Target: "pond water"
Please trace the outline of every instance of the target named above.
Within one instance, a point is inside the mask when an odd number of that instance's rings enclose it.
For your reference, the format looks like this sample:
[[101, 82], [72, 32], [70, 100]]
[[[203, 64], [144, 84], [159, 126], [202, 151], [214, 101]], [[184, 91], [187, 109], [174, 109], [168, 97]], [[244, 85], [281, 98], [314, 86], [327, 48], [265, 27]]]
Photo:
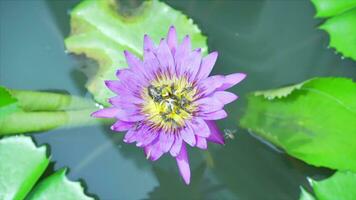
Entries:
[[[192, 182], [190, 186], [185, 186], [179, 175], [174, 159], [167, 155], [154, 163], [147, 160], [140, 149], [122, 142], [122, 135], [109, 131], [109, 127], [102, 125], [81, 128], [54, 130], [33, 135], [37, 144], [50, 144], [55, 170], [65, 166], [70, 168], [69, 178], [73, 180], [84, 179], [89, 193], [98, 195], [102, 200], [133, 199], [208, 199], [277, 200], [298, 199], [300, 185], [308, 187], [306, 177], [321, 178], [326, 177], [333, 172], [327, 170], [310, 166], [289, 156], [238, 127], [238, 121], [242, 115], [246, 104], [244, 96], [251, 91], [278, 87], [293, 83], [297, 83], [316, 76], [331, 76], [356, 77], [356, 63], [343, 58], [328, 47], [328, 35], [315, 28], [322, 22], [314, 18], [315, 10], [308, 0], [292, 0], [212, 1], [183, 1], [173, 0], [166, 3], [192, 17], [207, 37], [210, 50], [218, 50], [220, 56], [213, 73], [226, 74], [237, 72], [245, 72], [249, 77], [242, 83], [231, 90], [240, 96], [240, 100], [227, 106], [229, 117], [218, 122], [220, 128], [235, 135], [228, 138], [225, 146], [210, 144], [208, 152], [189, 148], [192, 173]], [[71, 94], [90, 98], [84, 87], [86, 77], [81, 70], [87, 62], [82, 58], [65, 53], [63, 39], [69, 34], [69, 11], [78, 1], [52, 1], [38, 0], [24, 1], [17, 0], [11, 1], [1, 0], [0, 5], [0, 84], [10, 88], [36, 90], [54, 90], [65, 91]]]

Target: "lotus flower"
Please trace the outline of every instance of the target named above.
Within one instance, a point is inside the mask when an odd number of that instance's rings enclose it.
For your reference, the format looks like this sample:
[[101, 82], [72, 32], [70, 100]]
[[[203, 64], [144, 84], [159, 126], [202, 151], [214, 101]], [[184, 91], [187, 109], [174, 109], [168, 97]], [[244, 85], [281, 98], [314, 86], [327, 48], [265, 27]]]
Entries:
[[92, 114], [94, 117], [107, 118], [115, 118], [116, 122], [110, 128], [115, 131], [127, 131], [124, 137], [124, 142], [129, 143], [136, 142], [136, 146], [143, 148], [147, 158], [153, 161], [157, 160], [164, 154], [169, 152], [176, 160], [181, 175], [187, 185], [190, 181], [190, 169], [186, 145], [206, 150], [208, 141], [224, 145], [224, 138], [214, 121], [227, 117], [227, 113], [223, 109], [224, 105], [232, 102], [238, 98], [235, 94], [225, 91], [243, 80], [247, 76], [241, 72], [228, 75], [217, 75], [209, 76], [218, 57], [218, 52], [212, 52], [203, 58], [201, 49], [191, 50], [191, 41], [189, 35], [185, 36], [182, 42], [178, 45], [176, 30], [171, 25], [166, 39], [162, 39], [157, 47], [147, 34], [144, 38], [143, 50], [144, 52], [143, 61], [128, 51], [124, 52], [128, 68], [118, 70], [116, 75], [119, 80], [109, 80], [105, 82], [106, 86], [118, 95], [108, 99], [112, 107], [99, 110]]

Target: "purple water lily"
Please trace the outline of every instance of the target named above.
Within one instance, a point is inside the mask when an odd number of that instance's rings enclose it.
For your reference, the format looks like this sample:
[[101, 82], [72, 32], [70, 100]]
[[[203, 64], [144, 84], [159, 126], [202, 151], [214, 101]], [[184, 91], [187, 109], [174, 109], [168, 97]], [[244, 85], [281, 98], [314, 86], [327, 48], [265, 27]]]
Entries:
[[227, 117], [227, 113], [223, 109], [224, 105], [232, 102], [238, 98], [234, 93], [224, 91], [243, 80], [247, 76], [241, 72], [229, 75], [214, 75], [209, 77], [218, 56], [218, 52], [213, 52], [203, 58], [201, 53], [201, 49], [191, 50], [191, 42], [188, 34], [181, 43], [177, 45], [177, 37], [175, 28], [171, 26], [166, 39], [162, 39], [157, 48], [147, 34], [144, 38], [144, 52], [143, 61], [126, 50], [124, 54], [129, 68], [118, 70], [116, 74], [119, 80], [109, 80], [105, 82], [108, 88], [118, 95], [109, 99], [112, 107], [102, 109], [92, 114], [94, 117], [107, 118], [114, 118], [118, 120], [110, 128], [115, 131], [127, 131], [123, 142], [130, 143], [136, 142], [137, 146], [143, 148], [147, 158], [153, 161], [157, 160], [165, 153], [169, 152], [176, 160], [180, 173], [187, 185], [190, 181], [190, 169], [186, 146], [186, 143], [193, 147], [195, 146], [201, 149], [207, 149], [207, 141], [224, 145], [224, 138], [214, 121]]

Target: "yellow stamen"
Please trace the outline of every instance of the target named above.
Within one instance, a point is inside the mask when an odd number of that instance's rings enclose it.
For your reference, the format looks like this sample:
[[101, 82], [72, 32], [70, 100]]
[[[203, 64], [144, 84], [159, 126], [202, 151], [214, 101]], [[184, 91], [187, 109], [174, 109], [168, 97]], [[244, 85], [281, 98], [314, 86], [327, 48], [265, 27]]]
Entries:
[[170, 77], [163, 75], [151, 82], [150, 86], [146, 88], [143, 92], [142, 96], [145, 101], [142, 111], [149, 116], [148, 121], [152, 123], [152, 125], [158, 128], [162, 128], [165, 130], [170, 130], [181, 127], [185, 125], [185, 121], [191, 118], [193, 113], [196, 109], [196, 105], [194, 105], [194, 98], [197, 91], [193, 84], [191, 83], [184, 77], [176, 78], [178, 77]]

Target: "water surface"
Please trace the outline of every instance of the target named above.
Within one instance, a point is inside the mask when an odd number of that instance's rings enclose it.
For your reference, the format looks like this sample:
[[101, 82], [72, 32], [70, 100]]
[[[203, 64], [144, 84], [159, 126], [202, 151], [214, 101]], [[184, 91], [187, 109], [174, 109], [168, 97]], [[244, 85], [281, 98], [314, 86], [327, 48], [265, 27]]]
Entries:
[[[96, 194], [103, 200], [132, 199], [210, 199], [279, 200], [298, 199], [300, 185], [307, 187], [306, 177], [322, 178], [328, 176], [331, 172], [327, 170], [309, 166], [260, 141], [238, 126], [238, 121], [241, 117], [245, 107], [244, 95], [251, 91], [278, 87], [319, 76], [331, 76], [356, 77], [356, 64], [350, 60], [342, 58], [328, 47], [328, 35], [316, 28], [322, 21], [313, 18], [315, 11], [309, 0], [278, 0], [226, 1], [172, 0], [167, 3], [182, 11], [193, 18], [207, 36], [210, 49], [219, 51], [219, 59], [213, 73], [226, 74], [237, 72], [244, 72], [248, 74], [246, 81], [230, 90], [241, 96], [240, 100], [226, 107], [230, 117], [219, 122], [219, 128], [234, 133], [234, 139], [228, 139], [225, 146], [210, 144], [208, 153], [197, 149], [190, 149], [190, 157], [193, 176], [190, 187], [184, 185], [179, 176], [175, 161], [169, 156], [162, 157], [157, 163], [147, 161], [142, 151], [134, 146], [123, 143], [121, 136], [110, 131], [108, 126], [100, 126], [48, 131], [34, 136], [37, 144], [50, 144], [55, 169], [66, 166], [71, 169], [69, 176], [72, 180], [85, 179], [89, 193]], [[83, 85], [87, 79], [82, 71], [88, 63], [83, 58], [66, 54], [62, 40], [69, 34], [69, 10], [79, 1], [16, 0], [12, 1], [2, 0], [0, 4], [0, 84], [10, 88], [36, 90], [62, 90], [71, 94], [90, 98]]]

